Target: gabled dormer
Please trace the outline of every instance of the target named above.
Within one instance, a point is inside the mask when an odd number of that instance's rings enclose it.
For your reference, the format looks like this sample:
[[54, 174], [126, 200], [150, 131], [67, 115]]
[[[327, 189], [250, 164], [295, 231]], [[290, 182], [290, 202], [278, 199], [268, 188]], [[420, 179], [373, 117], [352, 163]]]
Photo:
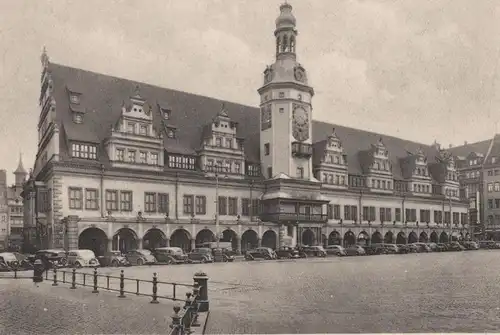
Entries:
[[78, 88], [72, 86], [66, 85], [66, 91], [69, 103], [69, 107], [73, 122], [76, 124], [81, 124], [84, 122], [84, 118], [86, 111], [82, 106], [81, 99], [82, 101], [82, 94]]
[[428, 196], [432, 191], [432, 180], [427, 165], [427, 158], [420, 146], [416, 152], [407, 152], [407, 157], [401, 158], [399, 159], [402, 175], [408, 185], [408, 191], [413, 193], [415, 195]]
[[348, 173], [347, 156], [344, 152], [342, 142], [335, 132], [335, 127], [326, 140], [318, 142], [313, 145], [314, 153], [313, 167], [315, 177], [322, 182], [323, 186], [330, 188], [348, 188]]
[[459, 187], [458, 174], [456, 168], [455, 159], [451, 153], [446, 150], [438, 149], [437, 154], [435, 158], [435, 162], [429, 165], [429, 170], [432, 177], [441, 187], [442, 193], [445, 196], [458, 199], [460, 194], [459, 193]]
[[161, 170], [164, 165], [163, 138], [161, 131], [157, 131], [153, 125], [153, 115], [151, 106], [146, 99], [142, 97], [137, 86], [133, 95], [127, 100], [122, 103], [120, 116], [114, 126], [112, 127], [110, 135], [105, 142], [105, 146], [111, 161], [114, 166], [119, 166], [150, 170]]
[[358, 156], [362, 172], [366, 177], [367, 186], [372, 192], [391, 193], [394, 186], [393, 184], [392, 165], [390, 160], [389, 153], [381, 137], [380, 137], [377, 143], [371, 145], [370, 149], [358, 152]]
[[220, 171], [224, 173], [228, 176], [238, 177], [243, 177], [245, 172], [245, 164], [243, 144], [243, 139], [238, 137], [237, 130], [238, 123], [232, 121], [223, 103], [221, 108], [209, 124], [206, 124], [203, 128], [198, 154], [200, 158], [200, 163], [203, 170], [210, 174]]

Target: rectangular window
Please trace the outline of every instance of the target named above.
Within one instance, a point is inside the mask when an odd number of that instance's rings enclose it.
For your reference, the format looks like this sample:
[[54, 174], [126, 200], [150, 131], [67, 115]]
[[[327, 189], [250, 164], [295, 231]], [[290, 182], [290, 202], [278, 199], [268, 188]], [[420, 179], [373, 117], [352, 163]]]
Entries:
[[392, 212], [391, 208], [385, 208], [385, 220], [389, 222], [392, 221]]
[[106, 190], [106, 210], [109, 211], [117, 211], [118, 209], [118, 191], [114, 190]]
[[151, 164], [156, 166], [157, 164], [158, 166], [158, 154], [156, 153], [152, 153], [150, 154]]
[[228, 197], [228, 215], [236, 216], [237, 214], [237, 198], [230, 197], [229, 199]]
[[357, 206], [351, 206], [351, 218], [353, 221], [357, 221], [358, 218], [357, 209], [358, 211]]
[[266, 156], [270, 155], [270, 145], [269, 143], [265, 143], [264, 148], [265, 154]]
[[445, 223], [447, 223], [447, 224], [451, 222], [450, 213], [451, 212], [445, 212], [444, 219], [445, 217]]
[[86, 199], [85, 202], [85, 209], [88, 210], [97, 210], [98, 208], [98, 190], [94, 189], [86, 189], [85, 192]]
[[385, 222], [387, 221], [385, 215], [385, 208], [380, 208], [379, 210], [380, 222]]
[[493, 209], [493, 199], [488, 199], [488, 209]]
[[186, 214], [190, 214], [188, 215], [194, 214], [194, 210], [193, 206], [194, 196], [190, 195], [184, 195], [183, 200], [183, 213]]
[[125, 156], [125, 152], [124, 149], [116, 149], [116, 160], [119, 161], [124, 161]]
[[148, 163], [147, 162], [147, 153], [143, 151], [141, 151], [139, 155], [139, 163], [144, 164]]
[[135, 123], [129, 122], [127, 124], [127, 132], [129, 133], [133, 133], [131, 134], [135, 133]]
[[496, 209], [500, 208], [500, 199], [496, 199], [494, 200], [495, 202], [495, 209]]
[[459, 220], [460, 222], [459, 217], [459, 213], [457, 212], [453, 212], [453, 224], [458, 224], [460, 223]]
[[333, 205], [329, 204], [327, 206], [327, 216], [329, 220], [333, 219]]
[[397, 222], [401, 222], [401, 208], [395, 208], [395, 221]]
[[228, 138], [226, 138], [225, 141], [225, 146], [228, 148], [232, 148], [232, 139]]
[[251, 210], [252, 208], [251, 215], [251, 216], [255, 216], [260, 215], [261, 211], [260, 210], [260, 200], [258, 199], [252, 199], [252, 205]]
[[216, 146], [218, 147], [222, 147], [222, 138], [218, 137], [216, 139]]
[[168, 215], [169, 213], [169, 194], [165, 193], [158, 193], [158, 213], [162, 213]]
[[376, 211], [375, 207], [371, 206], [373, 207], [370, 207], [369, 218], [371, 222], [377, 221], [376, 220]]
[[246, 198], [242, 198], [241, 201], [241, 208], [242, 216], [249, 216], [250, 214], [250, 199]]
[[[302, 167], [297, 167], [297, 178], [303, 179], [304, 177], [304, 168]], [[337, 177], [338, 179], [338, 176]]]
[[219, 196], [218, 200], [218, 209], [219, 215], [227, 215], [227, 199], [228, 198]]
[[272, 178], [273, 176], [272, 167], [268, 167], [267, 170], [268, 174], [268, 178]]
[[97, 159], [97, 148], [95, 145], [81, 144], [73, 143], [71, 149], [72, 147], [72, 149], [71, 153], [73, 158], [89, 159], [93, 160]]
[[146, 136], [148, 132], [148, 128], [147, 125], [142, 125], [141, 123], [139, 130], [139, 134], [142, 135]]
[[499, 182], [495, 182], [494, 185], [494, 191], [496, 192], [500, 192], [500, 184]]
[[241, 164], [237, 162], [235, 162], [234, 165], [235, 171], [233, 171], [237, 174], [241, 174]]
[[344, 205], [344, 220], [351, 220], [351, 215], [350, 206], [348, 205]]
[[493, 192], [493, 183], [489, 183], [488, 182], [487, 187], [488, 192]]
[[132, 205], [132, 192], [130, 191], [120, 191], [120, 210], [123, 211], [132, 211], [133, 206]]
[[338, 220], [340, 220], [341, 217], [340, 212], [340, 205], [336, 205], [338, 204], [334, 205], [333, 206], [333, 219]]
[[172, 168], [190, 170], [195, 170], [196, 168], [196, 160], [194, 157], [184, 156], [170, 155], [168, 158], [168, 167]]
[[80, 188], [74, 188], [70, 187], [69, 190], [69, 208], [72, 209], [82, 209], [82, 202], [83, 198], [82, 193], [82, 189]]
[[144, 197], [144, 206], [145, 212], [149, 213], [156, 212], [157, 208], [156, 201], [156, 193], [149, 192], [145, 192]]
[[206, 213], [206, 197], [204, 196], [196, 196], [195, 200], [196, 202], [196, 214], [201, 215], [205, 215]]
[[128, 153], [128, 161], [132, 163], [135, 163], [136, 161], [136, 152], [133, 150], [129, 150]]

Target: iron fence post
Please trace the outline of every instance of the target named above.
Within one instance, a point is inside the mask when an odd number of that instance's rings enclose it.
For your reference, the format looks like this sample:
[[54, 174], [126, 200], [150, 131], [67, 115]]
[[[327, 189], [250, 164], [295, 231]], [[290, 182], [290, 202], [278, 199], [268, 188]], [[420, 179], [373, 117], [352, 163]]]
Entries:
[[120, 295], [117, 297], [124, 298], [125, 298], [124, 289], [124, 270], [121, 270], [120, 277]]
[[181, 317], [179, 316], [180, 306], [178, 305], [176, 305], [173, 307], [174, 313], [172, 316], [172, 323], [170, 326], [170, 327], [172, 330], [171, 335], [183, 335], [183, 332], [181, 322]]
[[206, 312], [209, 310], [208, 287], [208, 278], [207, 274], [201, 271], [200, 271], [196, 273], [195, 274], [193, 278], [195, 285], [197, 285], [199, 289], [199, 293], [197, 299], [197, 301], [199, 304], [198, 312]]
[[160, 303], [159, 302], [157, 298], [157, 275], [156, 271], [153, 275], [152, 286], [153, 284], [152, 291], [152, 299], [151, 303], [156, 304]]
[[72, 286], [69, 288], [73, 289], [76, 289], [76, 269], [73, 268], [72, 271]]
[[53, 282], [52, 286], [58, 286], [57, 279], [57, 271], [55, 267], [53, 270]]
[[92, 293], [98, 293], [98, 278], [97, 267], [94, 267], [93, 282], [93, 289]]
[[15, 267], [14, 270], [14, 278], [17, 279], [17, 267]]

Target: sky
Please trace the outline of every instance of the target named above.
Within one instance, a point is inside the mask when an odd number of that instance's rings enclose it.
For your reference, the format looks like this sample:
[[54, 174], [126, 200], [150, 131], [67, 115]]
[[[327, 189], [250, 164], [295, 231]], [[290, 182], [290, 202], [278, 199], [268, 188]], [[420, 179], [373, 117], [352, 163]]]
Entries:
[[[500, 105], [500, 33], [500, 6], [496, 0], [288, 0], [298, 21], [297, 59], [308, 71], [309, 84], [314, 87], [313, 119], [376, 132], [428, 144], [436, 141], [447, 147], [487, 139], [497, 131]], [[7, 169], [10, 183], [21, 152], [26, 170], [32, 167], [37, 148], [38, 96], [40, 91], [41, 53], [44, 45], [52, 62], [253, 106], [260, 104], [257, 89], [263, 84], [263, 69], [274, 61], [274, 30], [281, 0], [146, 0], [142, 1], [116, 0], [36, 0], [0, 0], [0, 129], [0, 169]]]

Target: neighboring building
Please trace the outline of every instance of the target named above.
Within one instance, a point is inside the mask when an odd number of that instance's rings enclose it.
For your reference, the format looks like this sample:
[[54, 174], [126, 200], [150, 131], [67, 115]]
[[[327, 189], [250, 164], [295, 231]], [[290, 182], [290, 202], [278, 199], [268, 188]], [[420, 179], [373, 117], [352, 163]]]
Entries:
[[466, 191], [470, 204], [470, 222], [476, 236], [482, 238], [500, 240], [500, 135], [496, 134], [493, 138], [488, 140], [470, 144], [466, 143], [462, 146], [452, 148], [450, 151], [458, 157], [457, 162], [459, 169], [461, 185]]
[[1, 169], [0, 172], [0, 250], [8, 248], [8, 210], [7, 191], [8, 187], [7, 186], [7, 175], [6, 170]]
[[276, 60], [264, 70], [263, 86], [259, 89], [260, 109], [50, 63], [45, 51], [42, 58], [38, 151], [32, 175], [24, 187], [26, 242], [38, 247], [90, 248], [101, 254], [105, 249], [125, 249], [158, 245], [174, 245], [189, 249], [202, 242], [220, 237], [222, 241], [231, 241], [238, 251], [261, 245], [275, 247], [285, 244], [345, 243], [350, 244], [362, 241], [398, 243], [468, 237], [467, 213], [468, 203], [461, 197], [454, 156], [437, 145], [429, 146], [392, 137], [312, 120], [312, 98], [315, 92], [308, 81], [306, 69], [296, 61], [297, 31], [291, 5], [283, 4], [276, 22]]
[[15, 184], [9, 187], [7, 192], [9, 216], [8, 221], [8, 245], [9, 249], [17, 249], [21, 248], [23, 240], [23, 220], [24, 222], [23, 199], [21, 195], [23, 189], [23, 185], [26, 181], [27, 173], [22, 162], [22, 158], [20, 156], [18, 166], [14, 173], [15, 177]]

